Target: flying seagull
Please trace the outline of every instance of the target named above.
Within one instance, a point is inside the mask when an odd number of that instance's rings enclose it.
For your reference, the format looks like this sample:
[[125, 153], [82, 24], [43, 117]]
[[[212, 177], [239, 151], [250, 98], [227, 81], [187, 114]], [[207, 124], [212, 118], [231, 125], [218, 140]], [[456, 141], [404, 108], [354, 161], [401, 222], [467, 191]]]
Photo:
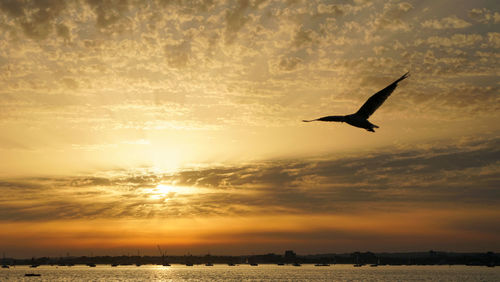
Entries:
[[345, 122], [353, 126], [366, 129], [368, 131], [375, 132], [373, 128], [379, 128], [379, 126], [373, 124], [368, 121], [368, 118], [379, 108], [395, 89], [399, 82], [403, 80], [409, 76], [409, 72], [405, 73], [405, 74], [388, 86], [371, 96], [356, 113], [348, 115], [342, 116], [327, 116], [316, 119], [310, 120], [302, 120], [305, 122], [319, 121], [334, 122]]

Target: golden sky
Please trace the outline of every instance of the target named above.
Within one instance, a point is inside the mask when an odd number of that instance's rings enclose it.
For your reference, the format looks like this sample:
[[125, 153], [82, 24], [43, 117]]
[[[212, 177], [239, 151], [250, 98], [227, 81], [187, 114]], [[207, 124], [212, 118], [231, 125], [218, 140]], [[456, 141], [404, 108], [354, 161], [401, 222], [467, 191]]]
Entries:
[[[0, 226], [0, 249], [10, 256], [117, 254], [142, 250], [142, 254], [155, 254], [158, 243], [173, 254], [242, 254], [278, 252], [293, 248], [298, 254], [357, 251], [407, 251], [436, 249], [455, 251], [500, 251], [500, 80], [500, 4], [496, 1], [319, 1], [246, 1], [184, 0], [172, 1], [49, 1], [0, 1]], [[407, 71], [411, 74], [369, 120], [380, 127], [375, 134], [340, 123], [301, 123], [302, 119], [354, 113], [371, 94], [395, 80]]]

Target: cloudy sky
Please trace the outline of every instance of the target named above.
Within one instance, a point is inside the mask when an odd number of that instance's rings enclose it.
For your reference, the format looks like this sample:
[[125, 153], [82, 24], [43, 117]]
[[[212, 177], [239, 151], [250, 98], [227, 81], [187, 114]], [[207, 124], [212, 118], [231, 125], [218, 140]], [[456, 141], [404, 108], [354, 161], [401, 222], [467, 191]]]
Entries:
[[[24, 257], [72, 253], [76, 255], [133, 253], [156, 254], [157, 243], [173, 254], [243, 254], [277, 252], [292, 249], [301, 254], [330, 252], [442, 250], [457, 251], [500, 251], [500, 81], [500, 4], [496, 1], [350, 1], [260, 0], [60, 1], [0, 0], [0, 249], [8, 256]], [[369, 120], [381, 127], [374, 133], [343, 124], [304, 123], [300, 120], [355, 112], [370, 95], [409, 71], [411, 75]]]

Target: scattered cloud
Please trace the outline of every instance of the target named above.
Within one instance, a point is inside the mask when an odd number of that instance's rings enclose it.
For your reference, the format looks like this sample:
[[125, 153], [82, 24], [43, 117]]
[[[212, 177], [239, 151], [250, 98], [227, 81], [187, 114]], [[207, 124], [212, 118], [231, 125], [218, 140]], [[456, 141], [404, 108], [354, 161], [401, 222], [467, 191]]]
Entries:
[[296, 57], [281, 57], [281, 59], [279, 61], [277, 68], [282, 71], [292, 71], [298, 68], [298, 67], [302, 61], [300, 58]]
[[251, 4], [249, 0], [239, 0], [235, 2], [236, 6], [226, 11], [226, 17], [225, 15], [226, 23], [225, 40], [227, 44], [232, 43], [236, 38], [237, 34], [249, 20], [249, 16], [247, 14], [247, 10], [251, 8]]
[[89, 5], [96, 16], [96, 27], [101, 31], [115, 33], [120, 33], [126, 31], [126, 26], [131, 24], [129, 19], [126, 16], [126, 15], [130, 8], [130, 4], [128, 0], [113, 0], [109, 1], [87, 0], [88, 5]]
[[1, 220], [57, 220], [77, 218], [131, 218], [185, 216], [199, 216], [244, 214], [319, 213], [338, 213], [353, 205], [373, 206], [409, 204], [423, 208], [436, 203], [443, 205], [454, 204], [490, 206], [497, 205], [498, 193], [496, 187], [499, 173], [500, 139], [485, 139], [467, 140], [445, 146], [422, 145], [421, 148], [390, 150], [365, 156], [354, 156], [332, 159], [283, 161], [259, 163], [239, 166], [206, 168], [159, 174], [146, 172], [112, 173], [108, 176], [91, 176], [59, 178], [53, 177], [45, 178], [5, 179], [0, 182], [0, 189], [3, 195], [11, 195], [10, 199], [2, 199]]
[[349, 5], [345, 5], [325, 4], [322, 3], [318, 5], [317, 9], [318, 13], [322, 14], [326, 14], [338, 17], [338, 16], [342, 16], [348, 13], [349, 13], [352, 8], [353, 7]]
[[48, 2], [42, 1], [21, 1], [13, 0], [11, 1], [3, 1], [0, 5], [0, 10], [13, 18], [16, 23], [27, 37], [37, 40], [45, 39], [50, 35], [51, 35], [57, 22], [57, 19], [62, 12], [66, 9], [66, 2], [61, 0], [49, 1]]
[[406, 18], [409, 12], [413, 9], [413, 5], [407, 2], [394, 3], [390, 2], [385, 4], [383, 11], [375, 20], [374, 25], [379, 29], [384, 29], [396, 31], [399, 30], [408, 31], [410, 30], [410, 26]]
[[173, 67], [177, 68], [184, 67], [188, 64], [191, 51], [191, 44], [189, 40], [184, 40], [178, 43], [168, 44], [165, 47], [165, 51], [168, 64]]
[[309, 46], [318, 42], [318, 37], [316, 33], [314, 31], [306, 29], [305, 30], [303, 26], [301, 26], [296, 32], [293, 39], [293, 46], [297, 48], [301, 48], [305, 46]]
[[427, 28], [440, 29], [456, 29], [465, 28], [471, 26], [471, 24], [462, 19], [461, 19], [456, 16], [450, 16], [452, 17], [447, 17], [440, 20], [429, 20], [422, 23], [422, 26]]
[[495, 11], [496, 12], [493, 12], [485, 8], [473, 8], [475, 9], [471, 9], [468, 13], [469, 18], [473, 19], [474, 20], [483, 24], [492, 23], [500, 23], [500, 13]]
[[487, 34], [488, 36], [488, 41], [490, 45], [494, 48], [500, 48], [500, 33], [496, 32], [491, 32]]
[[432, 36], [421, 42], [426, 42], [432, 47], [454, 47], [452, 46], [461, 47], [475, 45], [483, 40], [483, 36], [479, 34], [455, 34], [450, 37]]

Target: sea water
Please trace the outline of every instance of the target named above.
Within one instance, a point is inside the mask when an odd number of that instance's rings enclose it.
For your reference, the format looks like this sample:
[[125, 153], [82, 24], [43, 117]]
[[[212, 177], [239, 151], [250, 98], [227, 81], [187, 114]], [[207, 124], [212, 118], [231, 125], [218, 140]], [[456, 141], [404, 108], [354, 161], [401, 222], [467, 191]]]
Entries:
[[[197, 265], [190, 267], [182, 265], [173, 265], [169, 267], [152, 265], [134, 266], [124, 266], [112, 267], [108, 265], [98, 265], [94, 268], [79, 265], [70, 267], [64, 266], [40, 266], [36, 268], [31, 268], [27, 266], [17, 266], [6, 269], [0, 269], [0, 281], [500, 281], [500, 267], [489, 268], [482, 266], [402, 266], [354, 267], [350, 265], [336, 265], [317, 267], [313, 265], [303, 265], [299, 267], [290, 265], [281, 266], [275, 265], [262, 265], [256, 266], [244, 265], [230, 266], [217, 264], [211, 267], [203, 265]], [[42, 274], [38, 277], [25, 277], [26, 273]]]

